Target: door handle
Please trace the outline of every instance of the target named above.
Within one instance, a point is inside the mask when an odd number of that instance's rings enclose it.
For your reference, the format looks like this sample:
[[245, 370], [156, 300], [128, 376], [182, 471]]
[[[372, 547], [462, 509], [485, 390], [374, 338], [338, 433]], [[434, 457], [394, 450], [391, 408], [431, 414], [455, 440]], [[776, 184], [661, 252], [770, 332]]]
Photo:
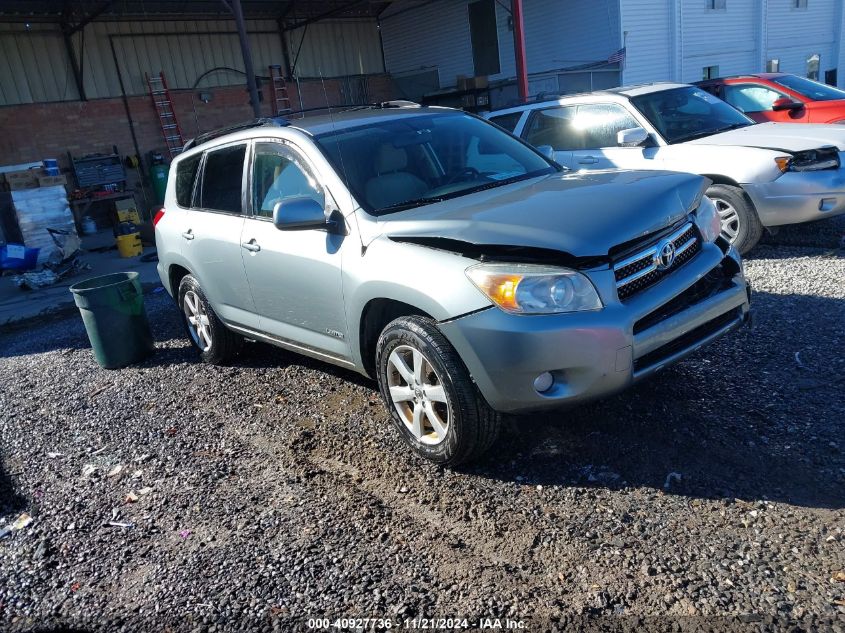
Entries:
[[181, 234], [184, 239], [188, 240], [192, 240], [196, 237], [195, 236], [192, 231], [192, 229], [187, 230], [189, 231], [184, 232]]
[[584, 156], [586, 157], [579, 158], [578, 162], [580, 163], [578, 164], [595, 164], [599, 162], [598, 159], [592, 156]]
[[259, 252], [261, 249], [260, 245], [256, 243], [257, 242], [253, 239], [248, 242], [242, 242], [241, 246], [245, 249], [251, 252]]

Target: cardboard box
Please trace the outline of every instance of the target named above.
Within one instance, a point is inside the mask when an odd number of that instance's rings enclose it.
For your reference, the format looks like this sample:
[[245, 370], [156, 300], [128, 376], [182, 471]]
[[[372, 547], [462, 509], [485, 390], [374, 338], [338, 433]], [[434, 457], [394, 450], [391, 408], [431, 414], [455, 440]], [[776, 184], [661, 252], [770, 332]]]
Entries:
[[39, 187], [45, 187], [62, 185], [66, 185], [67, 183], [66, 177], [63, 174], [58, 176], [38, 176], [38, 183]]
[[141, 222], [140, 216], [139, 212], [135, 209], [118, 209], [117, 212], [118, 222], [131, 222], [137, 225]]
[[13, 191], [38, 188], [39, 187], [38, 178], [40, 174], [40, 170], [24, 170], [7, 172], [2, 175], [9, 190]]
[[129, 198], [115, 201], [115, 207], [119, 223], [120, 222], [131, 222], [137, 224], [141, 223], [141, 219], [134, 198]]
[[468, 89], [468, 83], [471, 79], [463, 75], [458, 75], [456, 78], [456, 91], [463, 91]]
[[488, 76], [475, 76], [467, 80], [467, 89], [486, 89], [489, 85]]

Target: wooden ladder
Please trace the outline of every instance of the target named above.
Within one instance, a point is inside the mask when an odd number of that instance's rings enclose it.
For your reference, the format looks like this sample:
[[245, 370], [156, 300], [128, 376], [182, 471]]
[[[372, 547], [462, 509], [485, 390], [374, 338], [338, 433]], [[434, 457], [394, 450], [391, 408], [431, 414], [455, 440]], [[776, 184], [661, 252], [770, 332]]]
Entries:
[[171, 159], [181, 152], [185, 143], [176, 115], [163, 71], [161, 71], [158, 76], [145, 74], [151, 98], [158, 117], [167, 149]]
[[283, 115], [292, 111], [291, 102], [288, 96], [286, 82], [281, 69], [281, 65], [269, 65], [269, 72], [270, 82], [273, 93], [273, 116], [278, 116]]

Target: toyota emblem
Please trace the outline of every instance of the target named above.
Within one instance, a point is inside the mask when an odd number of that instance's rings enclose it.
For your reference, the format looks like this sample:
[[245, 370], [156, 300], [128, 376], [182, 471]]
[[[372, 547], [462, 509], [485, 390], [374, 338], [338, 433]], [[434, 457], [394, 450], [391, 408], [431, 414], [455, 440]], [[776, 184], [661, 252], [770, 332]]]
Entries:
[[665, 270], [671, 267], [675, 259], [676, 252], [674, 244], [670, 241], [667, 241], [659, 245], [654, 257], [654, 264], [658, 270]]

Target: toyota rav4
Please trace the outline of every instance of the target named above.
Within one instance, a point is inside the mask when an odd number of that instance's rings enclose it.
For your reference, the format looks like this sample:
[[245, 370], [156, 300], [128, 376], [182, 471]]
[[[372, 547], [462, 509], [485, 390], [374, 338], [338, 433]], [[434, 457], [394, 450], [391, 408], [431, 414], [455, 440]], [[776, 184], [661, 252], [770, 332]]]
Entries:
[[651, 171], [568, 172], [529, 145], [476, 116], [444, 108], [392, 107], [385, 105], [292, 120], [265, 120], [196, 138], [172, 164], [164, 208], [155, 217], [160, 279], [176, 300], [191, 340], [205, 362], [226, 363], [247, 339], [269, 343], [374, 377], [398, 432], [413, 449], [432, 461], [452, 466], [482, 454], [495, 439], [502, 414], [560, 407], [611, 394], [647, 377], [739, 326], [748, 317], [749, 297], [738, 253], [720, 234], [720, 220], [712, 202], [703, 195], [709, 181], [697, 175]]

